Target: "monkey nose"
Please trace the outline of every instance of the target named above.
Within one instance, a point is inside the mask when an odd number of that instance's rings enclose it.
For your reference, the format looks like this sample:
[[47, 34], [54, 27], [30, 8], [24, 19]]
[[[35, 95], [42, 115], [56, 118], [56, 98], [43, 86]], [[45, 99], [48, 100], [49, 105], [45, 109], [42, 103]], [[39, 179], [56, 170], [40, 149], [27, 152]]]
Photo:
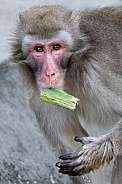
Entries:
[[50, 79], [54, 78], [55, 76], [55, 71], [53, 70], [46, 70], [45, 74], [47, 78], [48, 77]]

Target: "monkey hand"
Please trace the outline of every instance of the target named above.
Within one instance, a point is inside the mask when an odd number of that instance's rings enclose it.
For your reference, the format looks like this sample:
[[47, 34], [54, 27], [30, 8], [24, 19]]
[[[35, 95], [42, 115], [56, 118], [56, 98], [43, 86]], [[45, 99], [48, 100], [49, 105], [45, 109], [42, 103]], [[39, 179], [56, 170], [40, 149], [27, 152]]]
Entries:
[[72, 175], [70, 176], [82, 175], [89, 172], [99, 168], [99, 167], [103, 165], [107, 162], [109, 163], [113, 158], [114, 157], [113, 146], [112, 142], [109, 137], [107, 133], [107, 135], [101, 136], [97, 138], [91, 137], [87, 137], [81, 138], [77, 136], [76, 138], [75, 136], [75, 141], [83, 143], [82, 144], [82, 146], [78, 149], [77, 150], [65, 155], [58, 157], [64, 161], [62, 162], [60, 162], [56, 163], [56, 166], [60, 168], [59, 171], [60, 173], [65, 174]]

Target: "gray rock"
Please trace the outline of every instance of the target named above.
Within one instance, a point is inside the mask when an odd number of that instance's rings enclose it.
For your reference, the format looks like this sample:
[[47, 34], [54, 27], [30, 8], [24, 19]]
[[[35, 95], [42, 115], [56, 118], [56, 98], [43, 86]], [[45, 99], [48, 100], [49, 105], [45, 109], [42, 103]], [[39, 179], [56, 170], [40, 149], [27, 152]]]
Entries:
[[43, 136], [40, 130], [33, 113], [30, 108], [26, 99], [26, 95], [23, 89], [22, 82], [21, 78], [19, 74], [14, 68], [10, 68], [1, 63], [0, 68], [0, 184], [39, 184], [43, 183], [48, 184], [54, 184], [58, 183], [61, 184], [68, 183], [68, 177], [64, 177], [64, 176], [58, 173], [57, 168], [54, 166], [58, 159], [55, 158], [54, 154], [52, 149]]

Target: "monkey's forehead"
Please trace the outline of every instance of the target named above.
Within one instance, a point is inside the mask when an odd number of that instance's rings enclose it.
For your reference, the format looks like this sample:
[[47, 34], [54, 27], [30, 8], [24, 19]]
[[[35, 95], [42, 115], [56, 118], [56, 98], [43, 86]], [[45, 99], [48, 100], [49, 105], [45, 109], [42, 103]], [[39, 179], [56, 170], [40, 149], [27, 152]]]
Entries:
[[43, 7], [35, 7], [28, 10], [22, 14], [20, 16], [20, 23], [21, 29], [27, 33], [34, 34], [40, 34], [48, 36], [48, 33], [53, 34], [58, 30], [67, 29], [69, 22], [71, 12], [60, 6], [47, 6]]

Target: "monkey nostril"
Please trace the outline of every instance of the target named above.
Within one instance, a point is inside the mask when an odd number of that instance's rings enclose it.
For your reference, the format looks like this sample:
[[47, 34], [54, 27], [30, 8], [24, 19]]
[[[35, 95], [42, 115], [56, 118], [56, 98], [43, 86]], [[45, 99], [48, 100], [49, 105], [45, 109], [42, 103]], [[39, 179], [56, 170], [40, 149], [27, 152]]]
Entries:
[[52, 73], [51, 76], [54, 76], [55, 74], [56, 73]]
[[50, 78], [55, 76], [55, 72], [51, 71], [46, 70], [48, 71], [45, 72], [46, 76]]
[[46, 74], [47, 77], [51, 77], [55, 76], [55, 73], [49, 73], [51, 74]]

